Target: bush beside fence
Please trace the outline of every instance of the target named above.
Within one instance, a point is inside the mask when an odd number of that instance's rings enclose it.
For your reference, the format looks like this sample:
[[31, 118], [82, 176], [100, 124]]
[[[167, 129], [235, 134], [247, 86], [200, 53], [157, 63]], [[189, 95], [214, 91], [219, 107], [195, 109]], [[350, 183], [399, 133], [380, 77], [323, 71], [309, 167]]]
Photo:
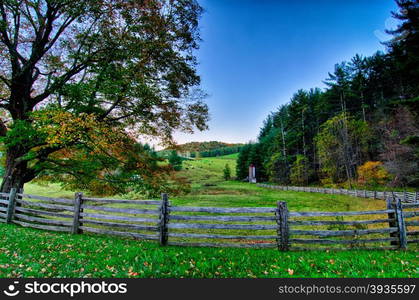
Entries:
[[160, 245], [226, 247], [267, 248], [277, 248], [281, 251], [323, 249], [325, 245], [330, 249], [360, 248], [365, 249], [405, 249], [410, 245], [418, 244], [419, 203], [406, 203], [394, 196], [387, 198], [387, 209], [370, 211], [334, 212], [289, 212], [286, 202], [278, 202], [276, 207], [202, 207], [174, 206], [169, 202], [167, 194], [163, 194], [161, 200], [123, 200], [88, 198], [77, 192], [73, 200], [38, 196], [12, 192], [0, 194], [0, 221], [38, 229], [65, 232], [76, 234], [89, 233], [104, 234], [158, 241]]
[[333, 194], [353, 196], [356, 197], [367, 198], [380, 199], [385, 200], [389, 197], [396, 197], [400, 199], [404, 202], [419, 202], [419, 192], [409, 192], [405, 191], [401, 192], [389, 191], [373, 191], [367, 190], [345, 189], [337, 189], [314, 187], [309, 187], [287, 186], [274, 185], [266, 184], [256, 184], [261, 187], [286, 191], [297, 191], [315, 193]]

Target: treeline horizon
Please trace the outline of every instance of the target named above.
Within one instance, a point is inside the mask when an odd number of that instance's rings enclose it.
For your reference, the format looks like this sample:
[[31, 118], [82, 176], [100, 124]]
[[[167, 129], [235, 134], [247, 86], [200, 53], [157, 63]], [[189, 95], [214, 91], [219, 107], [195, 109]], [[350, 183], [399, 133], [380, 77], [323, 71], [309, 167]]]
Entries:
[[282, 105], [267, 117], [261, 129], [256, 143], [246, 145], [241, 149], [237, 162], [237, 178], [242, 179], [247, 177], [249, 164], [255, 165], [258, 180], [297, 185], [319, 184], [333, 186], [366, 185], [419, 186], [418, 164], [419, 158], [419, 124], [418, 120], [419, 90], [419, 1], [396, 1], [400, 9], [392, 15], [401, 22], [398, 28], [387, 32], [394, 37], [386, 44], [387, 52], [377, 51], [374, 55], [365, 57], [357, 54], [348, 62], [337, 63], [332, 73], [325, 79], [326, 89], [314, 88], [307, 90], [298, 90], [287, 104]]
[[163, 156], [169, 156], [173, 150], [179, 155], [186, 157], [195, 158], [204, 157], [214, 157], [233, 154], [239, 152], [244, 144], [234, 144], [222, 142], [214, 141], [210, 141], [206, 142], [191, 142], [179, 145], [173, 148], [169, 148], [158, 152]]

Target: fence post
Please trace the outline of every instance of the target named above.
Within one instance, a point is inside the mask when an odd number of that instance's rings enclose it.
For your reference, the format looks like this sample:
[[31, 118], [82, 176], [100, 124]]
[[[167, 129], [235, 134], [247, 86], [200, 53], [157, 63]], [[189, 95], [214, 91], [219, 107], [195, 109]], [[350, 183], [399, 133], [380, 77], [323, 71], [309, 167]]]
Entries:
[[277, 209], [275, 211], [275, 216], [277, 224], [277, 237], [276, 242], [277, 240], [277, 245], [279, 252], [281, 249], [281, 228], [280, 223], [281, 225], [280, 216], [280, 202], [277, 202]]
[[401, 249], [406, 249], [407, 247], [407, 240], [405, 223], [403, 213], [403, 211], [401, 199], [397, 198], [395, 204], [395, 209], [397, 220], [398, 231], [399, 239], [399, 244]]
[[407, 193], [408, 192], [404, 191], [403, 196], [403, 200], [406, 204], [407, 200]]
[[78, 192], [79, 193], [75, 193], [74, 206], [74, 210], [73, 223], [72, 232], [73, 234], [77, 234], [81, 233], [80, 228], [80, 219], [81, 207], [83, 200], [83, 194]]
[[281, 201], [277, 203], [277, 212], [278, 234], [278, 247], [280, 251], [288, 251], [290, 246], [289, 241], [289, 225], [288, 220], [289, 214], [286, 202], [281, 202]]
[[[388, 214], [388, 218], [390, 219], [389, 223], [389, 227], [392, 228], [396, 227], [397, 225], [396, 217], [395, 212], [391, 212], [389, 213]], [[387, 197], [386, 199], [387, 209], [389, 210], [393, 210], [395, 205], [395, 203], [393, 203], [394, 197]], [[397, 237], [397, 233], [390, 233], [390, 237]], [[391, 245], [398, 245], [398, 242], [396, 241], [391, 241]]]
[[11, 223], [14, 213], [16, 201], [16, 195], [17, 191], [16, 188], [12, 188], [10, 191], [8, 201], [7, 211], [6, 216], [6, 223]]
[[168, 195], [165, 193], [161, 194], [162, 199], [162, 203], [160, 213], [160, 221], [159, 228], [160, 226], [159, 237], [160, 245], [162, 246], [166, 246], [168, 242], [168, 226], [167, 226], [169, 219], [168, 199]]
[[419, 193], [418, 191], [416, 191], [415, 196], [415, 202], [418, 202], [419, 195], [418, 197]]
[[374, 199], [377, 199], [377, 191], [375, 189], [374, 194]]

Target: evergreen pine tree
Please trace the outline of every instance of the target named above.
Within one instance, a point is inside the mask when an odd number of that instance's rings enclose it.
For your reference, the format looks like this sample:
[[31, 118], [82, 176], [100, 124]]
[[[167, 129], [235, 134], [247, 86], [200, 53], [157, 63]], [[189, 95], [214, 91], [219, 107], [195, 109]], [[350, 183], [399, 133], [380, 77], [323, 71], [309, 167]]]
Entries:
[[181, 157], [177, 154], [177, 152], [173, 150], [168, 158], [170, 164], [173, 168], [175, 171], [179, 171], [182, 169], [182, 165], [183, 161]]
[[229, 164], [226, 164], [224, 169], [223, 172], [223, 177], [225, 181], [226, 179], [226, 181], [231, 179], [231, 170]]

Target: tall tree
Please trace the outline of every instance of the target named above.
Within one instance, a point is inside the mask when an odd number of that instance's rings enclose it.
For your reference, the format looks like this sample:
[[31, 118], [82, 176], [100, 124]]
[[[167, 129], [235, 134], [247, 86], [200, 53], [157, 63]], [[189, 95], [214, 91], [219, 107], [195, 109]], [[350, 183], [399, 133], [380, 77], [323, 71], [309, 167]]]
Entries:
[[245, 144], [241, 149], [238, 156], [237, 163], [236, 174], [238, 179], [241, 180], [246, 179], [244, 178], [248, 177], [249, 171], [249, 158], [252, 147], [252, 144]]
[[399, 21], [399, 23], [396, 29], [387, 31], [388, 33], [393, 35], [395, 37], [387, 43], [390, 49], [391, 53], [395, 58], [398, 64], [400, 73], [399, 78], [400, 93], [402, 97], [410, 98], [419, 93], [418, 81], [419, 79], [419, 0], [395, 0], [400, 10], [392, 13], [393, 17]]
[[348, 71], [348, 67], [346, 62], [335, 65], [334, 73], [328, 73], [329, 77], [323, 82], [330, 87], [330, 93], [334, 92], [337, 96], [338, 102], [340, 106], [340, 112], [347, 112], [347, 99], [350, 92], [350, 76]]
[[361, 104], [360, 106], [362, 111], [362, 117], [365, 122], [366, 120], [366, 109], [367, 107], [365, 101], [365, 91], [367, 76], [366, 67], [367, 69], [366, 59], [358, 54], [356, 54], [352, 59], [349, 64], [349, 68], [352, 73], [352, 78], [351, 82], [352, 84], [352, 88], [356, 93], [356, 97], [359, 97]]
[[[196, 73], [194, 51], [198, 46], [199, 39], [198, 23], [202, 10], [196, 0], [88, 0], [82, 1], [60, 0], [0, 0], [0, 107], [7, 115], [0, 120], [0, 136], [4, 137], [6, 156], [6, 166], [1, 191], [5, 192], [14, 187], [19, 188], [50, 168], [67, 172], [71, 176], [84, 176], [72, 167], [62, 156], [54, 154], [61, 151], [76, 152], [83, 148], [86, 154], [94, 139], [99, 135], [106, 137], [109, 132], [103, 128], [123, 133], [129, 130], [132, 136], [155, 136], [168, 144], [172, 139], [172, 132], [177, 129], [190, 132], [196, 128], [200, 130], [206, 129], [208, 114], [207, 106], [202, 102], [203, 94], [198, 88], [200, 79]], [[87, 122], [76, 131], [66, 125], [69, 120], [75, 125]], [[103, 151], [102, 156], [106, 157], [113, 154]], [[53, 136], [60, 132], [67, 138]]]
[[168, 158], [169, 164], [173, 167], [175, 171], [180, 171], [182, 168], [183, 161], [182, 157], [179, 156], [175, 150], [173, 150], [169, 156]]

